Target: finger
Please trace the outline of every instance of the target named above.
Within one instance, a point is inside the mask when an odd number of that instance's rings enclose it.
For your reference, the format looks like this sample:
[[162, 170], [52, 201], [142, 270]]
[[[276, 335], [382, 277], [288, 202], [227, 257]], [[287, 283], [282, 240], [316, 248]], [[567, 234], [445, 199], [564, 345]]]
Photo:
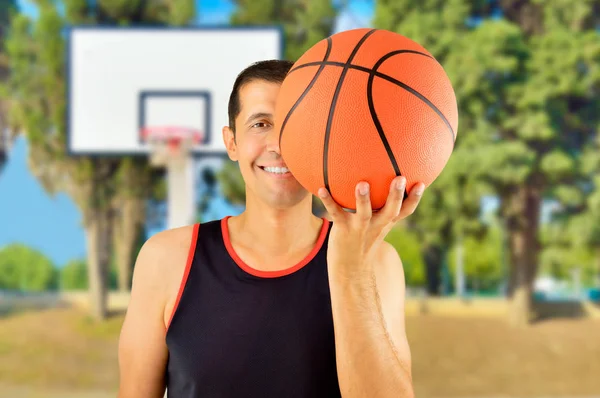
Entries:
[[392, 180], [385, 206], [382, 209], [377, 215], [377, 222], [385, 225], [391, 222], [394, 222], [395, 218], [399, 215], [402, 208], [406, 184], [406, 178], [402, 176], [398, 176]]
[[359, 182], [355, 188], [356, 206], [356, 214], [354, 218], [358, 220], [362, 224], [367, 223], [371, 218], [372, 214], [372, 210], [370, 198], [370, 188], [368, 183], [363, 181], [364, 182]]
[[317, 192], [319, 197], [328, 213], [334, 222], [339, 222], [344, 215], [344, 211], [333, 199], [326, 188], [322, 187]]
[[425, 189], [425, 185], [422, 183], [418, 183], [412, 188], [408, 194], [408, 197], [404, 201], [402, 208], [397, 220], [405, 218], [414, 213], [421, 199]]

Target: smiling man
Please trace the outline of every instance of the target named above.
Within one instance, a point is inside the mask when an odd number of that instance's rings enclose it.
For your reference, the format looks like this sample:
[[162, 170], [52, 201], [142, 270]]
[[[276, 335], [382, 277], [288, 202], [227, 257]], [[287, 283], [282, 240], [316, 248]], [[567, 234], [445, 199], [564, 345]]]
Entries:
[[372, 215], [367, 183], [361, 181], [356, 188], [357, 212], [343, 212], [323, 187], [319, 194], [333, 222], [312, 215], [312, 197], [289, 172], [281, 155], [273, 117], [280, 86], [293, 63], [274, 60], [256, 63], [241, 72], [234, 84], [229, 103], [229, 126], [223, 128], [223, 137], [230, 158], [238, 163], [246, 186], [246, 207], [242, 215], [166, 231], [150, 238], [141, 250], [136, 263], [130, 304], [122, 330], [119, 348], [120, 398], [162, 398], [166, 386], [168, 395], [175, 398], [210, 397], [312, 398], [325, 397], [413, 397], [411, 359], [404, 324], [404, 274], [398, 254], [383, 239], [396, 222], [413, 213], [425, 188], [419, 183], [403, 202], [405, 179], [399, 176], [392, 181], [386, 207]]

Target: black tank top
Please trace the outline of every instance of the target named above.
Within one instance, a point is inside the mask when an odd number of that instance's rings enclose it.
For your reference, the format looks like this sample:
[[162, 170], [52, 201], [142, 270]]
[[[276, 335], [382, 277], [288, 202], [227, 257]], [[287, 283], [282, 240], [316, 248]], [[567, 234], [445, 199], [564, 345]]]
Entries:
[[196, 225], [184, 275], [166, 336], [169, 355], [166, 378], [168, 398], [298, 398], [341, 397], [337, 379], [333, 323], [326, 258], [327, 242], [331, 224], [325, 219], [315, 248], [304, 260], [293, 267], [278, 272], [262, 272], [249, 267], [237, 256], [230, 243], [227, 225], [228, 218]]

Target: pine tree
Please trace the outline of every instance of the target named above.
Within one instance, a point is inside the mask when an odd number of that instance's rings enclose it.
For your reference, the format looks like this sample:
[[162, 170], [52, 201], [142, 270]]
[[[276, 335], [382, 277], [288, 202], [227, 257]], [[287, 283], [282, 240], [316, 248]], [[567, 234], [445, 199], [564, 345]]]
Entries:
[[[585, 176], [578, 164], [580, 155], [597, 130], [600, 105], [598, 98], [600, 42], [596, 30], [598, 1], [567, 2], [503, 1], [468, 2], [460, 0], [382, 1], [378, 3], [378, 26], [392, 30], [413, 38], [429, 49], [446, 68], [456, 90], [459, 101], [459, 143], [445, 173], [451, 183], [439, 196], [452, 196], [455, 169], [459, 164], [472, 166], [464, 176], [468, 181], [476, 176], [501, 199], [500, 215], [508, 228], [510, 269], [509, 293], [513, 299], [512, 324], [523, 325], [531, 321], [532, 285], [536, 274], [541, 246], [539, 238], [539, 215], [544, 199], [554, 198], [580, 209], [583, 203]], [[439, 213], [424, 205], [420, 212], [424, 218], [436, 219]], [[434, 202], [438, 195], [430, 190], [428, 199]], [[474, 24], [474, 17], [483, 18], [483, 22]], [[504, 15], [504, 18], [489, 18], [493, 15]], [[436, 184], [436, 190], [444, 184]]]
[[[99, 1], [91, 3], [84, 0], [65, 0], [65, 17], [60, 16], [56, 3], [49, 0], [39, 0], [39, 17], [35, 22], [20, 14], [12, 19], [11, 30], [7, 43], [11, 74], [6, 90], [11, 96], [10, 116], [12, 124], [21, 127], [29, 143], [29, 167], [49, 193], [66, 192], [71, 196], [81, 211], [86, 232], [91, 312], [96, 319], [104, 319], [107, 315], [107, 289], [109, 266], [113, 250], [112, 233], [119, 233], [118, 249], [122, 287], [129, 283], [132, 249], [136, 242], [139, 222], [144, 218], [139, 212], [143, 207], [143, 199], [151, 188], [151, 172], [145, 159], [126, 157], [120, 159], [82, 156], [68, 157], [65, 125], [66, 105], [64, 65], [65, 58], [64, 25], [69, 24], [117, 23], [121, 24], [182, 22], [192, 18], [193, 0], [180, 0], [147, 2], [143, 1]], [[183, 15], [181, 10], [188, 10], [189, 15]]]
[[[451, 58], [459, 51], [459, 43], [465, 41], [464, 36], [470, 33], [471, 29], [465, 22], [473, 13], [477, 12], [477, 4], [460, 0], [442, 1], [381, 0], [376, 3], [374, 27], [397, 32], [418, 42], [431, 52], [447, 71], [456, 91], [459, 108], [459, 125], [455, 148], [453, 154], [443, 172], [427, 190], [415, 214], [407, 219], [407, 224], [419, 234], [422, 245], [422, 253], [426, 264], [427, 286], [430, 295], [441, 294], [442, 270], [448, 263], [448, 256], [453, 246], [461, 246], [465, 238], [471, 235], [481, 237], [485, 231], [478, 219], [480, 211], [480, 198], [492, 190], [483, 182], [479, 166], [479, 154], [476, 150], [478, 142], [475, 135], [477, 121], [471, 116], [476, 110], [471, 111], [468, 107], [483, 106], [481, 98], [478, 104], [465, 103], [463, 91], [478, 90], [477, 83], [471, 80], [462, 84], [457, 79], [464, 76], [460, 73], [464, 61]], [[486, 56], [498, 56], [498, 54], [486, 54]], [[464, 259], [460, 263], [464, 268]]]
[[285, 49], [284, 59], [295, 61], [309, 48], [332, 33], [336, 13], [331, 0], [236, 0], [237, 8], [231, 19], [232, 25], [280, 25], [284, 31]]
[[[5, 82], [8, 77], [9, 68], [8, 59], [5, 48], [4, 42], [6, 38], [8, 25], [9, 26], [11, 14], [17, 11], [16, 0], [0, 0], [0, 82]], [[7, 159], [7, 153], [9, 149], [9, 143], [12, 139], [15, 132], [8, 130], [9, 126], [7, 122], [6, 112], [8, 105], [8, 98], [3, 98], [0, 102], [0, 173]]]

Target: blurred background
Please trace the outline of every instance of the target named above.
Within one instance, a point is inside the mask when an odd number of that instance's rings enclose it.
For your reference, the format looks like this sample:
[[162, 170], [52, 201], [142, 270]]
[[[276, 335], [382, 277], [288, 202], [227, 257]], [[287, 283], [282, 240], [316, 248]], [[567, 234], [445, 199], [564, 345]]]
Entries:
[[[284, 58], [294, 60], [315, 43], [333, 33], [359, 27], [375, 27], [398, 32], [419, 42], [441, 62], [453, 83], [459, 103], [459, 130], [455, 150], [444, 172], [426, 192], [417, 212], [387, 235], [404, 262], [407, 285], [407, 331], [412, 350], [414, 381], [417, 397], [600, 397], [600, 68], [600, 1], [594, 0], [156, 0], [0, 0], [0, 397], [115, 397], [118, 384], [117, 341], [127, 303], [134, 260], [145, 239], [167, 227], [167, 190], [164, 169], [151, 168], [145, 156], [71, 156], [67, 147], [65, 115], [67, 109], [65, 28], [71, 25], [108, 25], [215, 26], [238, 25], [281, 26], [285, 43]], [[193, 163], [196, 221], [208, 221], [243, 212], [244, 188], [237, 166], [223, 157], [199, 157]], [[315, 200], [315, 213], [323, 212]]]

